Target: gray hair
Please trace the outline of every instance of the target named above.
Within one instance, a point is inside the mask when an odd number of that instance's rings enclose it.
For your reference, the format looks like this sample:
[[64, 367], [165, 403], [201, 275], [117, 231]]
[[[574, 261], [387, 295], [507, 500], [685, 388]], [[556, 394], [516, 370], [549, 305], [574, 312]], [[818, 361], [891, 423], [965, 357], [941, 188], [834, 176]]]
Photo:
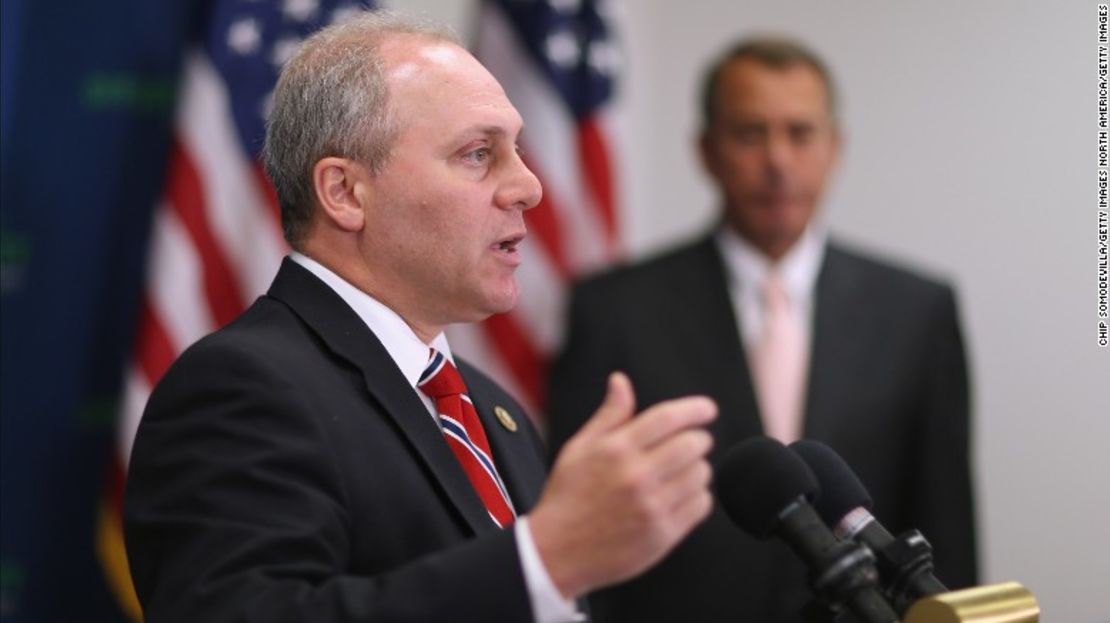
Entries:
[[450, 30], [431, 22], [387, 11], [367, 11], [319, 31], [305, 41], [284, 67], [274, 91], [263, 150], [265, 168], [277, 192], [285, 239], [295, 249], [300, 248], [308, 231], [316, 201], [311, 170], [320, 159], [331, 156], [349, 158], [364, 164], [376, 175], [384, 169], [399, 129], [389, 104], [385, 64], [379, 48], [391, 35], [408, 34], [459, 44], [459, 40]]
[[741, 59], [748, 58], [773, 69], [785, 70], [797, 65], [805, 66], [814, 70], [823, 82], [826, 91], [829, 116], [836, 118], [838, 96], [831, 74], [822, 59], [813, 51], [799, 42], [784, 37], [772, 36], [763, 36], [739, 41], [732, 46], [713, 63], [704, 74], [700, 96], [700, 101], [703, 127], [707, 127], [711, 124], [715, 111], [714, 97], [716, 93], [717, 84], [724, 69], [733, 62]]

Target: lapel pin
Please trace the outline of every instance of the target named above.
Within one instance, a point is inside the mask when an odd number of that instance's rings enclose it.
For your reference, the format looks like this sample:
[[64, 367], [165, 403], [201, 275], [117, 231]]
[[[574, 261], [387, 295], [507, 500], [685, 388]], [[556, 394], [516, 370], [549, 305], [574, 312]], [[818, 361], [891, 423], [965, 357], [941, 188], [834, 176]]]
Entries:
[[500, 406], [495, 406], [494, 410], [494, 414], [501, 425], [510, 432], [515, 432], [518, 430], [518, 426], [516, 422], [506, 409]]

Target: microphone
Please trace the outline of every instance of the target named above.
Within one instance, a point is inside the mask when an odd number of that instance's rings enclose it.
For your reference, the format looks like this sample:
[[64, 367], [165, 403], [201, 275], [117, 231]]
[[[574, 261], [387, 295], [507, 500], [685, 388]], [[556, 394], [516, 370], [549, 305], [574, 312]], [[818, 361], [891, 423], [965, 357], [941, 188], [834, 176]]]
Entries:
[[900, 616], [918, 599], [947, 592], [947, 588], [933, 575], [932, 547], [920, 532], [912, 529], [896, 538], [869, 512], [873, 499], [843, 458], [827, 445], [811, 440], [801, 440], [791, 444], [790, 449], [804, 461], [816, 476], [822, 491], [821, 497], [815, 504], [816, 511], [838, 538], [855, 541], [867, 547], [875, 554], [885, 594]]
[[788, 544], [810, 569], [810, 585], [832, 611], [840, 612], [845, 606], [863, 623], [897, 623], [898, 618], [877, 589], [878, 577], [873, 554], [859, 544], [837, 540], [809, 503], [818, 496], [819, 488], [815, 477], [807, 465], [778, 441], [765, 437], [754, 437], [737, 444], [726, 453], [717, 472], [718, 497], [726, 513], [741, 529], [763, 540], [775, 534]]

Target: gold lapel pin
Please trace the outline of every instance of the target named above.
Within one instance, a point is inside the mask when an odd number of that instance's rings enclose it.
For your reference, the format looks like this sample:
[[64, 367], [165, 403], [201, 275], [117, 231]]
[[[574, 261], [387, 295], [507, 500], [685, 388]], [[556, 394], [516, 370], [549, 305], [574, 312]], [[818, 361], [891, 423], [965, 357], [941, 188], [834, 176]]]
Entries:
[[515, 432], [518, 430], [518, 426], [516, 422], [506, 409], [500, 406], [495, 406], [494, 410], [494, 414], [502, 426], [510, 432]]

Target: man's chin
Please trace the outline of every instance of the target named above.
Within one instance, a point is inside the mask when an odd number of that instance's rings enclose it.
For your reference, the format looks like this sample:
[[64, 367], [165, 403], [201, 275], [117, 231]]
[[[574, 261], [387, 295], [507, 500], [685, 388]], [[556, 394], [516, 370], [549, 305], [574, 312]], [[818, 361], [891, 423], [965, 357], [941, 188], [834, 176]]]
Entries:
[[520, 296], [519, 286], [514, 282], [512, 287], [506, 290], [489, 294], [482, 303], [478, 306], [478, 310], [474, 317], [468, 320], [468, 322], [480, 322], [490, 317], [506, 313], [511, 311], [517, 306]]
[[496, 315], [509, 312], [516, 308], [519, 302], [520, 295], [518, 290], [514, 290], [513, 293], [500, 298], [491, 306], [491, 315]]

